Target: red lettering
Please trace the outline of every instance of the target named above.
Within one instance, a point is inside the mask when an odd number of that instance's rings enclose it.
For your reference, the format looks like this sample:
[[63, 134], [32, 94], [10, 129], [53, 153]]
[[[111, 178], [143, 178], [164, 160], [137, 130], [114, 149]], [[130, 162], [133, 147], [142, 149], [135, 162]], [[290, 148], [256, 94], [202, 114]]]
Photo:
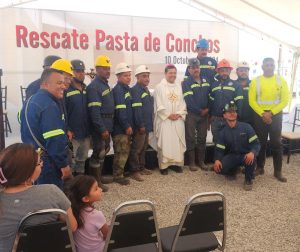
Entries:
[[166, 48], [168, 52], [173, 52], [174, 50], [174, 45], [170, 45], [170, 40], [174, 40], [174, 35], [172, 33], [168, 33], [166, 36]]
[[[121, 51], [123, 48], [122, 41], [122, 37], [119, 35], [118, 34], [115, 38], [116, 45], [115, 48], [117, 51]], [[110, 37], [109, 36], [113, 39], [111, 40], [114, 40], [113, 36], [109, 35], [106, 37]]]
[[17, 25], [16, 28], [16, 33], [17, 47], [22, 47], [22, 43], [24, 46], [24, 47], [28, 47], [28, 45], [26, 39], [28, 32], [26, 27], [21, 25]]
[[60, 37], [59, 33], [55, 32], [54, 31], [51, 35], [51, 46], [56, 49], [58, 49], [60, 47], [60, 43], [58, 41], [57, 43], [55, 38], [60, 39]]
[[50, 44], [48, 38], [49, 40], [49, 34], [46, 32], [42, 32], [40, 35], [40, 37], [43, 42], [40, 43], [41, 47], [45, 48], [49, 48]]
[[153, 40], [153, 49], [155, 52], [159, 52], [160, 50], [160, 39], [157, 37], [156, 36]]
[[89, 45], [88, 44], [88, 38], [87, 34], [81, 34], [79, 38], [80, 43], [80, 47], [85, 50], [88, 49]]
[[212, 50], [216, 53], [219, 53], [220, 51], [220, 46], [219, 48], [220, 41], [218, 40], [214, 40], [214, 50]]
[[175, 49], [177, 52], [181, 52], [182, 50], [182, 40], [179, 38], [178, 37], [175, 41]]
[[197, 50], [196, 45], [198, 41], [196, 39], [192, 39], [191, 47], [191, 51], [195, 53], [197, 52]]
[[132, 44], [131, 42], [131, 48], [130, 46], [131, 51], [138, 51], [138, 38], [136, 36], [132, 36], [131, 40]]
[[73, 39], [73, 45], [74, 49], [79, 49], [77, 42], [78, 36], [78, 34], [76, 30], [74, 29], [73, 28], [71, 35]]
[[109, 35], [106, 37], [106, 40], [108, 40], [107, 44], [106, 42], [106, 49], [108, 50], [112, 50], [113, 52], [114, 48], [114, 40], [113, 36]]
[[67, 33], [63, 33], [61, 37], [63, 39], [61, 43], [61, 47], [64, 49], [71, 49], [71, 40], [70, 42], [71, 38], [70, 35]]
[[100, 30], [96, 29], [96, 48], [97, 50], [101, 49], [100, 43], [103, 42], [104, 42], [105, 38], [105, 34], [103, 30]]
[[33, 31], [29, 33], [29, 42], [31, 47], [34, 48], [38, 48], [39, 46], [39, 34], [37, 32]]

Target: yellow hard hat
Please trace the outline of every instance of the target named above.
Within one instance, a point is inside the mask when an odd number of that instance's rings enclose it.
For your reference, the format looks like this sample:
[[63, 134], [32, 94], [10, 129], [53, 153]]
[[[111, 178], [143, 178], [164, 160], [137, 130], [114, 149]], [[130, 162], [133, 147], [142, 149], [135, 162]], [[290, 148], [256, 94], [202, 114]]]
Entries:
[[104, 55], [101, 55], [97, 57], [95, 62], [95, 66], [98, 66], [111, 67], [112, 65], [110, 61], [110, 58], [109, 57]]
[[52, 64], [50, 68], [62, 71], [73, 76], [72, 66], [71, 62], [65, 59], [59, 59], [57, 60]]

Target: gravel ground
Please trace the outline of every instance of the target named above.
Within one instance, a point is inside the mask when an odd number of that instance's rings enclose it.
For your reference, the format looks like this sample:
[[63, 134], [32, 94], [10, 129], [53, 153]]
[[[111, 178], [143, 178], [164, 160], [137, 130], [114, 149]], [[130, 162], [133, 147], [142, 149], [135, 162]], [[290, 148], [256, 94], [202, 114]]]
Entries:
[[[224, 177], [213, 172], [204, 172], [202, 171], [192, 172], [185, 168], [183, 174], [177, 174], [171, 171], [168, 176], [161, 176], [157, 169], [151, 176], [145, 176], [145, 182], [138, 182], [131, 180], [131, 186], [120, 186], [116, 184], [109, 185], [109, 192], [105, 193], [102, 201], [96, 206], [103, 211], [108, 220], [111, 218], [113, 210], [121, 203], [130, 200], [147, 199], [153, 202], [156, 208], [159, 226], [163, 227], [171, 225], [178, 224], [181, 215], [188, 198], [196, 193], [214, 191], [222, 192], [225, 196], [227, 201], [227, 236], [226, 251], [260, 251], [265, 252], [300, 251], [300, 158], [300, 154], [296, 154], [291, 157], [289, 166], [284, 162], [283, 173], [288, 178], [288, 183], [281, 183], [274, 179], [273, 172], [272, 159], [268, 157], [265, 169], [266, 169], [265, 175], [257, 177], [254, 181], [254, 186], [252, 191], [244, 192], [243, 185], [244, 178], [243, 174], [239, 174], [237, 181], [227, 181]], [[286, 162], [286, 156], [283, 161]]]

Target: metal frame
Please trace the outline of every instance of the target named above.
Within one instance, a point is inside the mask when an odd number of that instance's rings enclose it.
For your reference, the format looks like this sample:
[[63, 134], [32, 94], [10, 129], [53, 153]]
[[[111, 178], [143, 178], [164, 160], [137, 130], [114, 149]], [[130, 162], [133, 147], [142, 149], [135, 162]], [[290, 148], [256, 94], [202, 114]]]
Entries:
[[157, 236], [158, 250], [160, 252], [162, 252], [162, 248], [161, 243], [160, 234], [157, 221], [156, 212], [154, 205], [151, 201], [147, 200], [135, 200], [133, 201], [129, 201], [122, 203], [117, 207], [115, 209], [113, 213], [113, 218], [112, 216], [111, 224], [109, 227], [108, 236], [107, 234], [104, 250], [104, 252], [107, 252], [108, 247], [113, 229], [115, 221], [117, 216], [121, 210], [130, 206], [141, 205], [146, 205], [150, 207], [153, 212], [154, 219], [156, 232]]
[[171, 252], [175, 252], [176, 247], [179, 237], [181, 231], [185, 220], [190, 208], [191, 204], [197, 199], [208, 197], [219, 196], [222, 200], [223, 204], [224, 220], [222, 243], [221, 243], [219, 239], [217, 239], [219, 244], [218, 248], [220, 251], [224, 251], [225, 247], [226, 240], [227, 234], [226, 212], [226, 202], [225, 197], [222, 193], [218, 192], [207, 192], [205, 193], [200, 193], [196, 194], [189, 198], [183, 213], [174, 238], [171, 249]]
[[[65, 219], [67, 225], [68, 233], [72, 250], [74, 252], [76, 252], [75, 243], [74, 244], [73, 234], [70, 227], [70, 224], [66, 211], [65, 211], [61, 209], [52, 208], [50, 209], [46, 209], [40, 210], [33, 212], [31, 212], [24, 216], [19, 223], [18, 230], [19, 230], [21, 226], [25, 223], [26, 220], [35, 215], [52, 214], [57, 214], [62, 215], [66, 218]], [[19, 241], [15, 242], [18, 238], [16, 237], [13, 250], [12, 252], [15, 252], [17, 248]]]

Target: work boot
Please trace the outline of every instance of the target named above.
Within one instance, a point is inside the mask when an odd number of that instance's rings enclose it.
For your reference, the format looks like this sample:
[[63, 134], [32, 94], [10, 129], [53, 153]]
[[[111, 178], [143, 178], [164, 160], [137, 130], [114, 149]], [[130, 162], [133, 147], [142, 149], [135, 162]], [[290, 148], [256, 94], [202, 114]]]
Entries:
[[101, 183], [104, 184], [108, 184], [113, 183], [113, 176], [109, 175], [103, 175], [99, 178], [101, 179]]
[[283, 177], [282, 172], [281, 174], [281, 170], [280, 172], [275, 171], [274, 174], [275, 178], [279, 181], [284, 183], [287, 182], [287, 178]]
[[141, 175], [138, 171], [136, 172], [131, 173], [130, 177], [135, 180], [141, 182], [145, 180], [141, 177]]
[[98, 186], [103, 190], [101, 191], [106, 192], [108, 191], [108, 187], [102, 184], [100, 177], [100, 171], [99, 167], [90, 167], [90, 175], [91, 175], [95, 178], [98, 183]]
[[264, 174], [264, 168], [260, 167], [256, 167], [256, 169], [254, 173], [255, 173], [255, 176], [262, 175]]
[[142, 175], [151, 175], [152, 173], [153, 172], [148, 169], [144, 168], [140, 171], [141, 176]]
[[248, 191], [252, 190], [253, 183], [252, 180], [249, 180], [245, 179], [244, 184], [244, 188], [247, 192]]
[[202, 161], [201, 163], [200, 161], [199, 167], [200, 165], [200, 169], [204, 171], [208, 171], [212, 169]]
[[195, 164], [195, 151], [193, 150], [191, 150], [187, 152], [187, 155], [189, 166], [190, 171], [197, 171], [198, 169], [198, 168]]
[[181, 166], [172, 165], [170, 168], [177, 173], [183, 173], [183, 170]]
[[168, 169], [160, 169], [160, 173], [163, 175], [168, 175]]
[[114, 177], [113, 181], [121, 185], [129, 185], [130, 184], [130, 180], [129, 180], [122, 176], [118, 177]]

